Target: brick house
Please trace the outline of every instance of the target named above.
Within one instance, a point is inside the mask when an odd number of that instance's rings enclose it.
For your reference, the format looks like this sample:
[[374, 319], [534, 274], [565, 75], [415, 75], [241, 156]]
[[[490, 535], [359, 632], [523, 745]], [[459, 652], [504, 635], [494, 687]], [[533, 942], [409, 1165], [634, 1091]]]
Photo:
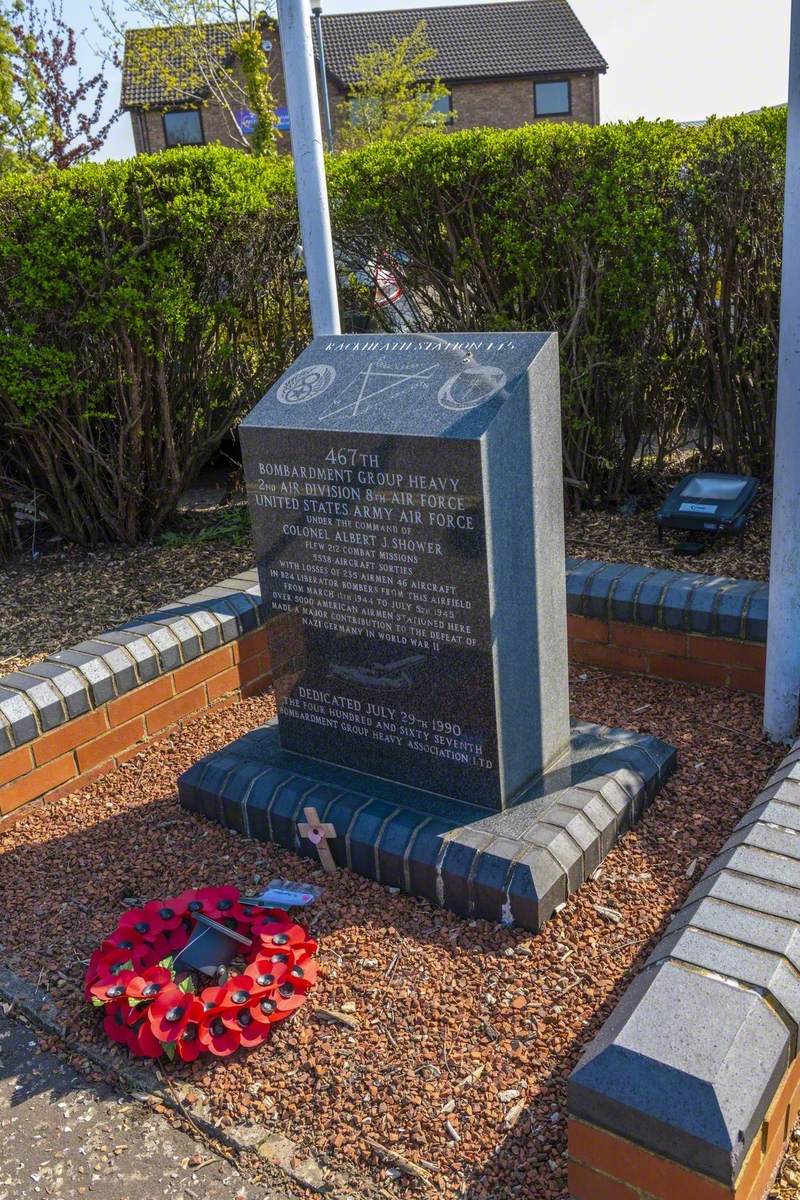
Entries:
[[[512, 128], [539, 121], [599, 122], [599, 77], [608, 66], [566, 0], [506, 0], [492, 3], [332, 15], [322, 17], [328, 93], [335, 131], [343, 119], [341, 107], [357, 77], [357, 56], [408, 34], [424, 19], [428, 38], [438, 52], [432, 68], [452, 94], [439, 104], [455, 114], [445, 127], [450, 130], [481, 126]], [[231, 106], [233, 113], [213, 99], [200, 80], [188, 85], [185, 58], [180, 52], [180, 31], [132, 30], [126, 35], [121, 106], [131, 114], [136, 152], [152, 152], [171, 145], [213, 142], [237, 145], [233, 120], [247, 133], [247, 110]], [[272, 24], [266, 35], [282, 149], [289, 149], [288, 121], [278, 31]], [[141, 69], [149, 39], [168, 34], [176, 48], [176, 69], [168, 79]], [[230, 47], [234, 34], [232, 26], [208, 25], [203, 32], [211, 52], [225, 60], [235, 74], [236, 66]]]

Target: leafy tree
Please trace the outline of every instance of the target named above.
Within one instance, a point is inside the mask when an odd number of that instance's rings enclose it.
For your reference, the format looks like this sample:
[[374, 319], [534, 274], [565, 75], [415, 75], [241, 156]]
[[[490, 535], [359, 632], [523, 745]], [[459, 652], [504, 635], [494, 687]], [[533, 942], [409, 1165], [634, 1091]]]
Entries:
[[0, 173], [27, 165], [34, 153], [37, 158], [47, 132], [47, 124], [40, 102], [41, 83], [32, 66], [32, 54], [36, 47], [29, 43], [25, 46], [25, 54], [20, 54], [19, 42], [15, 32], [15, 24], [21, 16], [21, 7], [17, 5], [10, 9], [0, 7]]
[[339, 269], [355, 271], [374, 256], [376, 246], [403, 249], [392, 261], [409, 327], [418, 330], [557, 330], [560, 342], [565, 473], [574, 507], [597, 498], [615, 503], [628, 491], [646, 440], [662, 455], [690, 442], [699, 446], [707, 469], [722, 448], [728, 470], [767, 474], [772, 455], [786, 122], [786, 107], [686, 128], [664, 121], [595, 126], [541, 123], [513, 130], [467, 130], [445, 137], [420, 136], [376, 143], [356, 153], [338, 155], [328, 169]]
[[64, 21], [61, 0], [16, 0], [0, 17], [0, 38], [4, 38], [7, 48], [6, 69], [6, 82], [10, 81], [10, 111], [7, 102], [0, 101], [3, 111], [16, 113], [4, 140], [21, 159], [31, 164], [65, 168], [85, 159], [101, 148], [118, 114], [104, 120], [103, 107], [108, 85], [101, 70], [89, 78], [85, 77], [78, 64], [78, 33]]
[[[276, 29], [271, 1], [255, 0], [128, 0], [126, 11], [143, 20], [149, 27], [125, 31], [114, 14], [113, 0], [104, 0], [104, 11], [109, 29], [125, 39], [127, 73], [132, 82], [156, 86], [159, 92], [174, 96], [176, 102], [203, 105], [214, 102], [223, 110], [231, 140], [263, 157], [277, 154], [277, 125], [272, 89], [269, 52], [264, 43]], [[258, 117], [254, 133], [248, 135], [240, 129], [235, 110], [246, 107]]]
[[438, 54], [427, 38], [425, 21], [421, 20], [410, 35], [402, 38], [395, 37], [389, 46], [375, 45], [365, 54], [356, 57], [359, 80], [352, 85], [343, 107], [346, 122], [339, 138], [344, 148], [353, 149], [377, 140], [395, 140], [423, 130], [441, 130], [448, 118], [448, 114], [436, 110], [434, 103], [450, 94], [439, 78], [431, 80], [429, 67]]

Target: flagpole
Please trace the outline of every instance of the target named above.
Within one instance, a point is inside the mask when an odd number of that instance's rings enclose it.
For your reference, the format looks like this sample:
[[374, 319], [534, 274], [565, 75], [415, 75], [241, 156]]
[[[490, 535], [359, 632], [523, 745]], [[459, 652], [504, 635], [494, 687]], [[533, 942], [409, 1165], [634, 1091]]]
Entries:
[[773, 506], [764, 726], [767, 735], [775, 742], [789, 742], [797, 732], [800, 695], [800, 0], [792, 0], [791, 17], [788, 118], [783, 237], [783, 248], [778, 377], [773, 484]]
[[308, 283], [314, 336], [341, 333], [335, 269], [313, 48], [308, 0], [278, 0], [278, 29], [282, 53], [303, 251]]

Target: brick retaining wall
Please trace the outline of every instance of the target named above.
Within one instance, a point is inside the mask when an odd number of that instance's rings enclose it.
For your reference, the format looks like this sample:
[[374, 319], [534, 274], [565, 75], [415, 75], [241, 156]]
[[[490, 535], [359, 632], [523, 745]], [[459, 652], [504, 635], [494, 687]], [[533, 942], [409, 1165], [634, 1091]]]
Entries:
[[572, 662], [691, 683], [763, 694], [767, 627], [768, 585], [764, 583], [569, 558], [567, 562], [567, 589], [570, 657]]
[[[275, 675], [289, 669], [300, 648], [299, 624], [288, 615], [264, 625], [256, 571], [248, 571], [0, 679], [0, 828], [29, 801], [65, 794], [118, 764], [183, 718], [212, 704], [267, 687]], [[766, 584], [570, 558], [567, 563], [570, 660], [608, 669], [654, 675], [686, 682], [758, 692], [763, 690], [768, 589]]]
[[263, 624], [256, 573], [251, 571], [31, 666], [0, 678], [0, 830], [30, 802], [66, 794], [120, 764], [182, 719], [209, 706], [260, 692], [271, 684], [274, 676], [292, 669], [299, 642], [299, 625], [292, 616], [280, 617]]
[[763, 644], [668, 631], [578, 616], [570, 614], [568, 620], [570, 661], [611, 670], [648, 675], [695, 684], [763, 694], [766, 648]]

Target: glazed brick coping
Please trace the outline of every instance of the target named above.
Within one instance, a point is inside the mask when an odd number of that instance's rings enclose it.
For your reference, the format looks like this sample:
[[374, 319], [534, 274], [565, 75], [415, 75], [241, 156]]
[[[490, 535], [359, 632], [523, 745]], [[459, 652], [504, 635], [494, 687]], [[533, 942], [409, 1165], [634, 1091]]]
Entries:
[[[0, 677], [0, 754], [20, 746], [261, 626], [264, 622], [257, 572], [252, 569], [20, 670]], [[567, 559], [567, 605], [570, 616], [594, 622], [640, 626], [672, 634], [679, 640], [662, 644], [675, 652], [682, 636], [700, 636], [754, 643], [755, 650], [766, 642], [768, 584], [577, 559]], [[573, 640], [597, 641], [595, 628], [572, 622]]]
[[701, 685], [763, 694], [766, 653], [768, 587], [766, 583], [577, 559], [567, 559], [567, 598], [570, 660], [574, 663]]
[[[125, 753], [188, 714], [238, 690], [247, 693], [267, 685], [275, 668], [291, 658], [299, 646], [296, 621], [287, 615], [265, 623], [256, 570], [250, 570], [0, 678], [0, 820], [26, 802], [76, 787], [104, 762], [112, 767]], [[765, 584], [569, 558], [566, 579], [571, 661], [605, 668], [757, 692], [763, 689], [768, 588]]]
[[567, 605], [569, 613], [579, 617], [651, 627], [670, 632], [766, 644], [769, 587], [767, 583], [581, 559], [567, 558]]
[[576, 1200], [761, 1200], [766, 1195], [800, 1109], [800, 748], [799, 740], [671, 921], [656, 948], [574, 1070], [568, 1085], [570, 1190]]
[[258, 628], [263, 622], [258, 582], [255, 569], [201, 591], [24, 668], [0, 677], [0, 753], [19, 747], [130, 692]]
[[[257, 575], [254, 569], [196, 593], [32, 665], [0, 677], [0, 754], [18, 747], [135, 689], [265, 624]], [[766, 608], [769, 596], [768, 584], [706, 575], [690, 575], [617, 563], [597, 563], [587, 559], [567, 558], [567, 609], [572, 617], [587, 620], [594, 625], [572, 622], [573, 641], [603, 641], [596, 634], [596, 623], [639, 625], [668, 632], [679, 640], [661, 643], [671, 654], [700, 636], [754, 643], [755, 650], [766, 641]], [[733, 653], [723, 647], [717, 654]], [[619, 665], [627, 666], [622, 654]]]

